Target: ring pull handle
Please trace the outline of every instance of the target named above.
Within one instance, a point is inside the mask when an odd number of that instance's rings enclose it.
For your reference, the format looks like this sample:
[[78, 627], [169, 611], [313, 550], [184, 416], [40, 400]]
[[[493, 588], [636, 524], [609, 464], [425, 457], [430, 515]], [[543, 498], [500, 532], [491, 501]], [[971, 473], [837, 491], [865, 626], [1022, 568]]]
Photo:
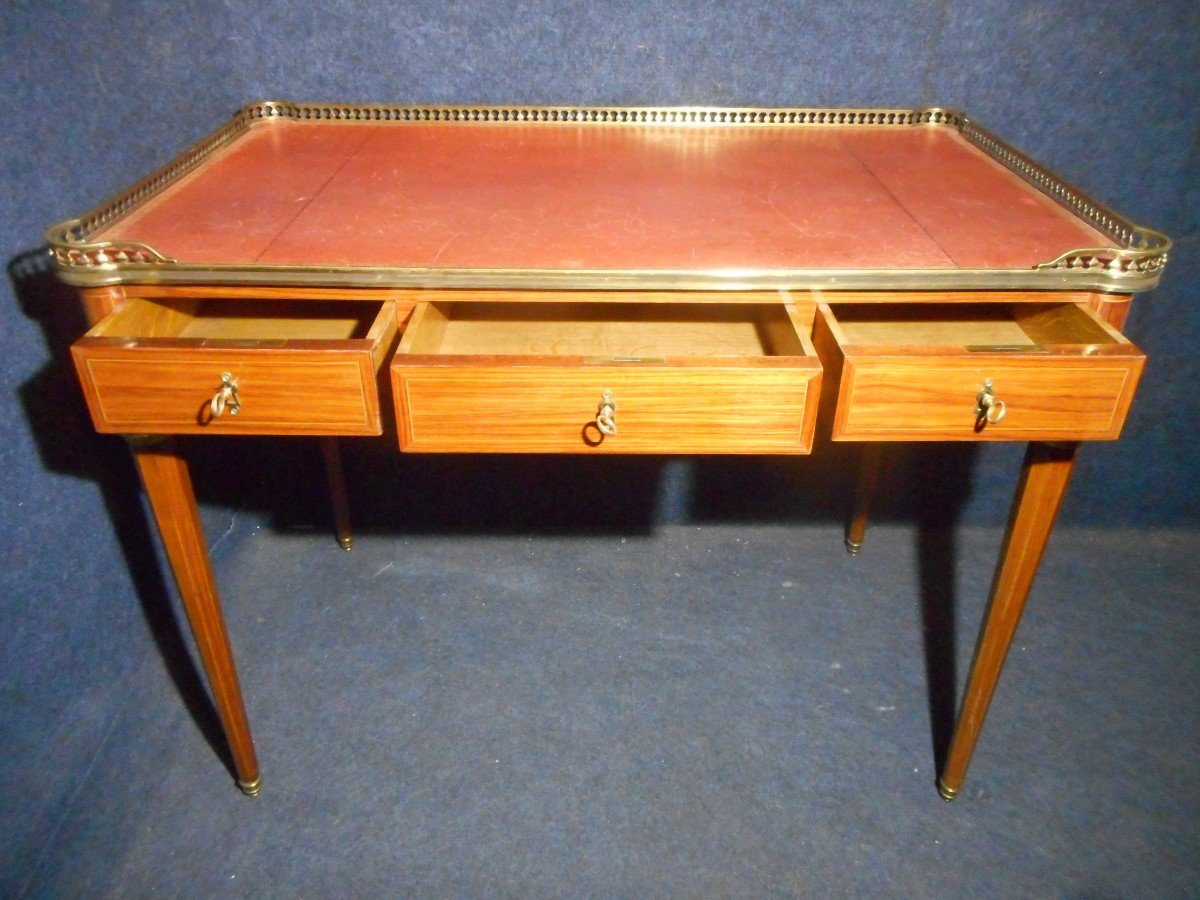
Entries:
[[230, 372], [221, 373], [221, 386], [210, 401], [210, 410], [214, 418], [221, 416], [227, 409], [230, 415], [238, 415], [241, 406], [238, 391], [238, 385], [236, 380]]
[[1004, 401], [997, 398], [995, 392], [992, 379], [985, 379], [982, 389], [976, 395], [976, 417], [975, 428], [976, 432], [980, 432], [989, 424], [997, 424], [1006, 416], [1006, 405]]
[[606, 389], [602, 393], [596, 419], [596, 426], [604, 435], [613, 436], [618, 432], [615, 420], [616, 403], [612, 391]]

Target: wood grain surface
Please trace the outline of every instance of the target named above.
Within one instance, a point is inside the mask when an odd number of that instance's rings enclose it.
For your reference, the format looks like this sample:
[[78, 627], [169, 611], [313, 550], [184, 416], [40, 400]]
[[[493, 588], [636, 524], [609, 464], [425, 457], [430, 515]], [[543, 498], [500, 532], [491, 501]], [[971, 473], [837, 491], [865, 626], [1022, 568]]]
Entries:
[[195, 640], [212, 695], [232, 756], [239, 785], [245, 793], [257, 793], [259, 786], [259, 768], [230, 644], [186, 461], [175, 445], [167, 440], [153, 443], [134, 442], [133, 452]]
[[[811, 448], [813, 416], [819, 373], [816, 367], [760, 367], [756, 368], [688, 366], [624, 367], [477, 366], [467, 370], [426, 366], [392, 367], [401, 449], [408, 451], [461, 452], [644, 453], [807, 453]], [[611, 391], [616, 401], [617, 434], [605, 437], [595, 425], [603, 391]]]
[[[266, 307], [259, 304], [239, 305], [232, 316], [201, 316], [198, 301], [174, 300], [155, 303], [134, 299], [119, 308], [71, 348], [96, 430], [119, 433], [375, 435], [382, 431], [376, 376], [393, 344], [396, 331], [395, 312], [388, 303], [373, 304], [352, 317], [312, 306], [313, 315], [305, 318], [301, 304]], [[241, 407], [238, 413], [213, 417], [208, 405], [227, 371], [236, 379]]]
[[[659, 307], [656, 313], [645, 307], [542, 307], [526, 309], [450, 304], [418, 304], [391, 367], [401, 448], [408, 451], [663, 453], [807, 453], [811, 448], [821, 368], [796, 312], [780, 304], [761, 307]], [[611, 391], [616, 401], [617, 434], [604, 435], [595, 423], [603, 391]]]
[[[954, 311], [937, 306], [856, 307], [853, 311], [821, 304], [822, 330], [830, 338], [820, 342], [827, 366], [840, 370], [839, 387], [831, 430], [834, 440], [1108, 440], [1119, 436], [1144, 364], [1144, 354], [1083, 306], [1072, 304], [1029, 306], [988, 305], [963, 311], [960, 322]], [[977, 395], [988, 379], [1006, 410], [1002, 420], [977, 427]]]
[[1054, 445], [1032, 442], [1027, 450], [989, 600], [948, 753], [939, 777], [939, 789], [945, 799], [953, 799], [961, 787], [1006, 657], [1073, 470], [1079, 444], [1068, 442]]

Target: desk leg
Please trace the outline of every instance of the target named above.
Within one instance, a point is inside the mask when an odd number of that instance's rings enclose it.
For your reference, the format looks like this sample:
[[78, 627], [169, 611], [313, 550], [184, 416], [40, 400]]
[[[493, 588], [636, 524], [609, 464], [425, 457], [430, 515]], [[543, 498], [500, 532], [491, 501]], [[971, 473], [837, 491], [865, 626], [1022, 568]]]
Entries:
[[334, 517], [337, 540], [344, 550], [351, 550], [353, 543], [345, 477], [341, 459], [340, 447], [336, 438], [321, 438], [320, 443], [325, 465]]
[[857, 477], [853, 508], [846, 528], [845, 543], [846, 550], [852, 555], [857, 554], [861, 548], [864, 540], [872, 501], [878, 482], [882, 462], [883, 444], [876, 442], [862, 444]]
[[172, 440], [132, 442], [133, 451], [193, 633], [234, 762], [239, 788], [248, 795], [258, 794], [260, 786], [260, 774], [246, 713], [186, 461]]
[[962, 784], [1005, 659], [1073, 469], [1078, 442], [1058, 444], [1031, 443], [1028, 447], [988, 605], [978, 640], [960, 711], [938, 786], [940, 794], [947, 800], [954, 799]]

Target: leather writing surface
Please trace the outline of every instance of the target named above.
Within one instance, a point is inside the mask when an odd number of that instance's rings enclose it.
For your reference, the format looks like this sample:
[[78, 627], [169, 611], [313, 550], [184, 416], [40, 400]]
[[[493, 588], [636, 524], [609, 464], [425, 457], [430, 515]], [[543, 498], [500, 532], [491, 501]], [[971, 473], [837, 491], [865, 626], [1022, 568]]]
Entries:
[[1076, 248], [1112, 243], [946, 128], [909, 126], [849, 127], [600, 126], [524, 123], [321, 123], [278, 121], [258, 124], [198, 170], [95, 238], [140, 240], [167, 256], [191, 263], [390, 267], [587, 269], [871, 269], [1028, 268]]
[[1037, 191], [994, 160], [975, 150], [960, 136], [944, 130], [905, 129], [884, 140], [863, 132], [846, 132], [842, 138], [845, 147], [857, 156], [928, 234], [935, 237], [939, 245], [959, 268], [993, 268], [1020, 267], [1053, 259], [1066, 250], [1087, 247], [1113, 246], [1110, 240], [1075, 218], [1071, 212]]

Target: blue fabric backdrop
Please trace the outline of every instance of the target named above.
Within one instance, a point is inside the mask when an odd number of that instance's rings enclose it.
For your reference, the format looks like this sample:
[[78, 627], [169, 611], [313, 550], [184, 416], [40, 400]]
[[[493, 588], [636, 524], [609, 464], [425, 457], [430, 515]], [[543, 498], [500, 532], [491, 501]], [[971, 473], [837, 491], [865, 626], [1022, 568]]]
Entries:
[[[9, 266], [8, 300], [0, 306], [5, 351], [0, 355], [0, 515], [5, 563], [0, 569], [3, 632], [0, 797], [40, 795], [38, 804], [0, 804], [1, 869], [44, 840], [109, 729], [124, 675], [154, 647], [127, 563], [151, 559], [137, 537], [118, 540], [111, 520], [135, 520], [137, 511], [103, 480], [121, 452], [92, 437], [69, 374], [50, 357], [72, 330], [55, 309], [71, 297], [52, 288], [35, 253], [46, 225], [84, 210], [169, 158], [253, 98], [362, 101], [862, 106], [957, 106], [1120, 211], [1175, 237], [1177, 250], [1161, 288], [1137, 302], [1127, 331], [1151, 359], [1123, 441], [1088, 447], [1064, 512], [1066, 522], [1151, 528], [1199, 526], [1197, 324], [1200, 103], [1200, 6], [1191, 0], [1136, 5], [1116, 2], [880, 2], [876, 3], [682, 2], [496, 3], [230, 2], [9, 3], [2, 33], [0, 242]], [[961, 517], [982, 524], [1002, 521], [1019, 456], [1017, 448], [987, 448], [976, 461], [974, 489]], [[663, 478], [662, 491], [685, 492], [686, 474]], [[687, 516], [686, 503], [667, 503], [667, 515]], [[215, 505], [206, 512], [211, 528], [223, 527]]]

